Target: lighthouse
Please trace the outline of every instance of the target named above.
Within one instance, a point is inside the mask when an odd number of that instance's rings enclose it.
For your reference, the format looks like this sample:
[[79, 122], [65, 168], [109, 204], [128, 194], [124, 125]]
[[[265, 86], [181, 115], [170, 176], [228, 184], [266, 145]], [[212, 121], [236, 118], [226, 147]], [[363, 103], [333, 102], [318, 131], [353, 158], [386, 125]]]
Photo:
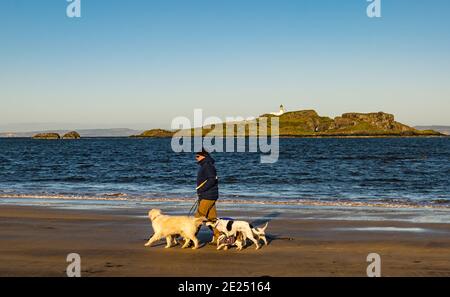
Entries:
[[285, 109], [283, 105], [281, 104], [279, 108], [279, 111], [277, 112], [272, 112], [271, 114], [276, 116], [280, 116], [284, 114], [285, 113]]

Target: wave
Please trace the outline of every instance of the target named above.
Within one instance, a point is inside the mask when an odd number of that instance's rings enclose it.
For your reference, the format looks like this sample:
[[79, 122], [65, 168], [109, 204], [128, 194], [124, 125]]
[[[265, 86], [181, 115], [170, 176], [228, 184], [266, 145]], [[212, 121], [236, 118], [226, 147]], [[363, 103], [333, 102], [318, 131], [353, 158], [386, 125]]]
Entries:
[[[249, 205], [271, 205], [307, 207], [327, 207], [366, 208], [415, 209], [437, 209], [450, 210], [450, 201], [440, 200], [432, 200], [431, 203], [421, 203], [394, 199], [389, 201], [386, 199], [379, 201], [337, 201], [325, 200], [303, 199], [276, 200], [262, 199], [247, 199], [221, 198], [218, 203], [228, 204]], [[183, 198], [166, 197], [156, 198], [150, 198], [135, 196], [129, 196], [123, 193], [107, 193], [100, 196], [76, 195], [64, 195], [16, 194], [8, 194], [0, 194], [0, 198], [7, 199], [32, 199], [72, 201], [103, 201], [135, 203], [170, 202], [191, 203], [195, 202], [196, 198], [189, 197]]]
[[30, 181], [35, 182], [68, 182], [77, 183], [86, 182], [90, 180], [86, 177], [76, 176], [67, 176], [69, 177], [64, 177], [58, 178], [60, 177], [44, 178], [31, 178]]
[[125, 193], [106, 193], [102, 195], [105, 195], [103, 196], [112, 197], [124, 197], [129, 195]]

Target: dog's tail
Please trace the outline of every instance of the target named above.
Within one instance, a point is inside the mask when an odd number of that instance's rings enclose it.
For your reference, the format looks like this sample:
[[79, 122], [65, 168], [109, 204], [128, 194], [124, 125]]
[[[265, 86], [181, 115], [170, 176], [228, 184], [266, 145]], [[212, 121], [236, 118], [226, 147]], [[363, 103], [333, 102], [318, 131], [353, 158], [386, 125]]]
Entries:
[[268, 226], [268, 222], [266, 222], [265, 226], [260, 228], [257, 228], [259, 227], [253, 229], [255, 233], [259, 235], [263, 235]]

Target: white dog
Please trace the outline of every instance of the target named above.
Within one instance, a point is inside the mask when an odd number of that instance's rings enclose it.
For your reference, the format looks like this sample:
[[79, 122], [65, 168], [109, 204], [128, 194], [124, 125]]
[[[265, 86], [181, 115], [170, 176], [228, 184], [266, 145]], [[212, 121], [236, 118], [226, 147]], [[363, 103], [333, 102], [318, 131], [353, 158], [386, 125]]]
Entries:
[[154, 242], [166, 237], [166, 248], [170, 248], [172, 246], [172, 242], [176, 243], [176, 237], [179, 235], [185, 238], [185, 242], [182, 248], [187, 248], [191, 240], [193, 241], [194, 245], [193, 249], [198, 249], [198, 240], [195, 235], [198, 229], [206, 219], [202, 217], [201, 218], [197, 218], [186, 216], [173, 216], [163, 215], [161, 209], [153, 209], [149, 211], [148, 215], [151, 221], [154, 232], [153, 236], [148, 241], [144, 246], [151, 246]]
[[239, 221], [218, 219], [215, 221], [206, 223], [207, 226], [210, 226], [216, 229], [220, 232], [224, 234], [228, 237], [233, 236], [237, 236], [238, 232], [242, 233], [244, 245], [247, 238], [251, 240], [256, 246], [256, 250], [260, 248], [259, 239], [262, 239], [266, 245], [268, 244], [267, 240], [265, 236], [265, 231], [268, 225], [268, 222], [263, 228], [255, 228], [249, 223], [245, 221]]

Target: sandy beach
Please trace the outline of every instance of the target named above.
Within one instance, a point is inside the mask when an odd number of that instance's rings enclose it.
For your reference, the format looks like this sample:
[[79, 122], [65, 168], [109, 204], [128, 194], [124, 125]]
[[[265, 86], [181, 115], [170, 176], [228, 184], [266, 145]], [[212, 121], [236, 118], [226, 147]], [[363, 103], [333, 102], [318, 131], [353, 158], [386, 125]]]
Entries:
[[[269, 220], [268, 236], [271, 240], [269, 245], [256, 252], [252, 245], [240, 253], [235, 250], [216, 251], [214, 246], [205, 245], [198, 250], [182, 249], [178, 246], [170, 249], [164, 249], [165, 241], [146, 249], [144, 245], [152, 231], [146, 208], [111, 210], [82, 210], [19, 206], [0, 206], [0, 276], [64, 276], [67, 265], [66, 256], [70, 253], [78, 253], [81, 257], [82, 276], [366, 276], [366, 258], [369, 253], [379, 253], [382, 260], [382, 276], [450, 276], [450, 224], [444, 224], [361, 221], [330, 220], [326, 218], [311, 220], [295, 219], [286, 215], [268, 216], [253, 210], [250, 216], [261, 219], [252, 222], [258, 224]], [[203, 243], [210, 239], [209, 229], [203, 228], [199, 236]], [[242, 215], [235, 211], [222, 211], [220, 215], [231, 217]]]

